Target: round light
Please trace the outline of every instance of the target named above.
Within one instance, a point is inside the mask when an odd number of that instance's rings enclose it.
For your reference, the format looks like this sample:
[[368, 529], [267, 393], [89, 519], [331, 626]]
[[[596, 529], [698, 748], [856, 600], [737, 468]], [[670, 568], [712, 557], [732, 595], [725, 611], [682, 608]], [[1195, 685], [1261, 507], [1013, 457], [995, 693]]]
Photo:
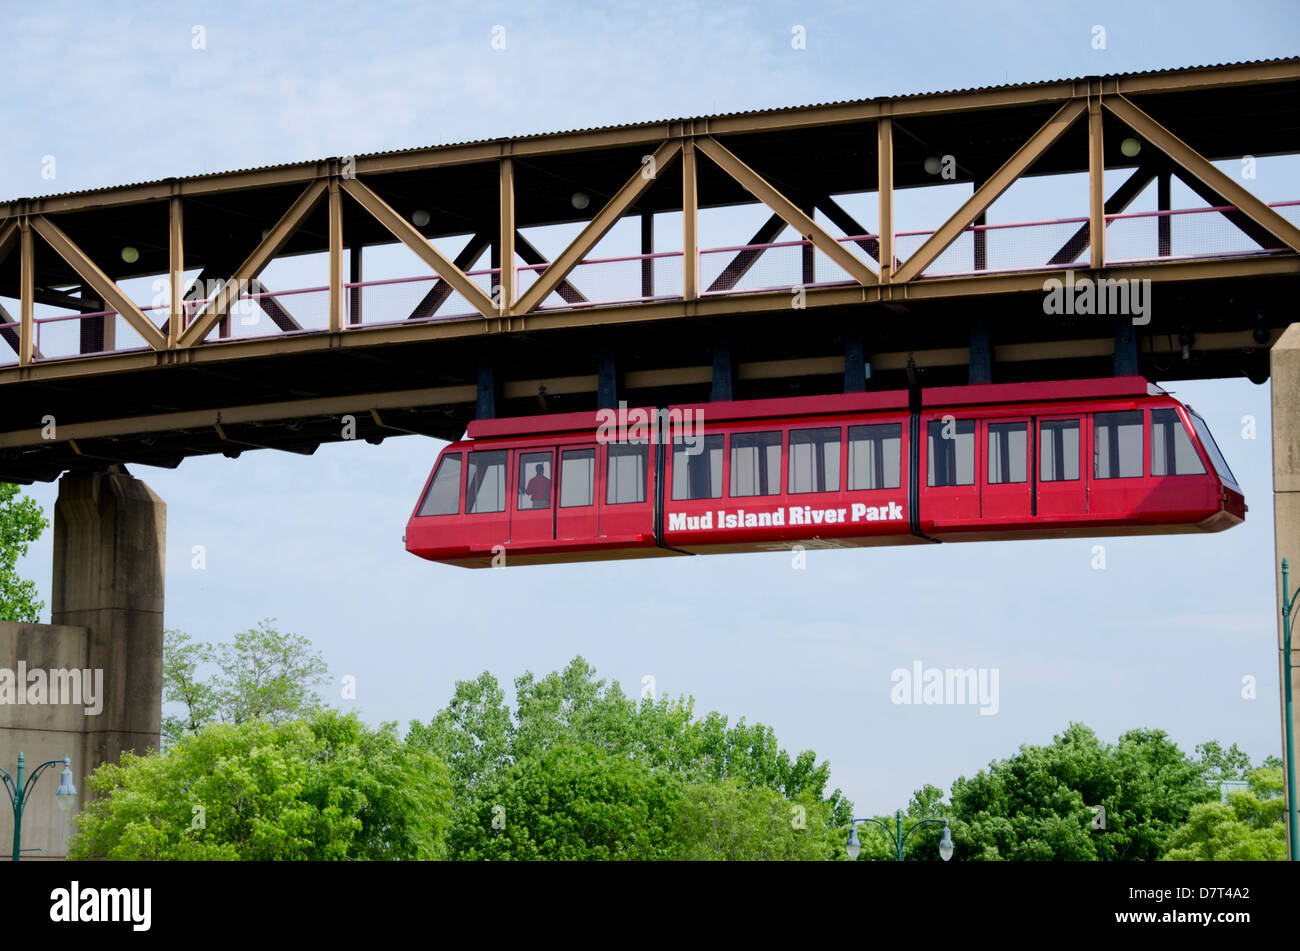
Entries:
[[134, 263], [138, 261], [139, 257], [139, 252], [137, 248], [130, 246], [122, 247], [121, 254], [122, 259], [127, 263]]
[[590, 202], [590, 198], [586, 193], [580, 192], [575, 192], [571, 198], [571, 202], [574, 208], [578, 210], [583, 210], [587, 208]]
[[933, 175], [938, 173], [942, 167], [942, 163], [940, 158], [936, 156], [929, 156], [924, 161], [924, 170], [929, 174]]
[[1121, 144], [1121, 151], [1123, 155], [1130, 158], [1138, 155], [1141, 149], [1141, 143], [1136, 137], [1128, 137], [1123, 140]]
[[411, 218], [413, 223], [418, 227], [424, 227], [430, 223], [430, 215], [427, 211], [420, 209], [413, 212]]

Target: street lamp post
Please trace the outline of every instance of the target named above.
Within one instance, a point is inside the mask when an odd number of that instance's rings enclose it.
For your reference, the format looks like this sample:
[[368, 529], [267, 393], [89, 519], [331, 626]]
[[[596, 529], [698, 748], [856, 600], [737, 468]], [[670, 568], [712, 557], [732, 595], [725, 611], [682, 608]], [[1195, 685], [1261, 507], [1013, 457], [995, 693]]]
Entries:
[[1292, 643], [1292, 614], [1299, 599], [1291, 600], [1289, 594], [1289, 563], [1284, 557], [1281, 564], [1282, 586], [1281, 613], [1283, 630], [1282, 675], [1284, 687], [1284, 724], [1289, 843], [1289, 857], [1291, 861], [1300, 861], [1300, 818], [1297, 811], [1297, 800], [1294, 733], [1293, 720], [1293, 697], [1291, 651]]
[[858, 823], [868, 822], [876, 824], [886, 832], [895, 848], [895, 860], [902, 861], [904, 857], [904, 845], [912, 833], [921, 826], [930, 823], [943, 823], [943, 830], [939, 846], [939, 855], [944, 862], [950, 860], [954, 852], [954, 847], [951, 837], [948, 819], [931, 818], [920, 820], [904, 831], [902, 827], [901, 809], [896, 812], [896, 831], [889, 828], [886, 823], [874, 818], [856, 819], [852, 821], [849, 837], [846, 847], [850, 859], [856, 860], [861, 850], [861, 844], [858, 837], [856, 827]]
[[73, 783], [70, 759], [67, 755], [61, 760], [46, 761], [35, 768], [24, 784], [24, 754], [19, 751], [15, 778], [0, 766], [0, 778], [9, 794], [13, 808], [14, 823], [12, 861], [19, 862], [21, 850], [21, 826], [24, 809], [29, 797], [30, 791], [43, 770], [50, 766], [62, 763], [63, 767], [59, 786], [55, 794], [57, 805], [64, 814], [76, 803], [77, 791]]

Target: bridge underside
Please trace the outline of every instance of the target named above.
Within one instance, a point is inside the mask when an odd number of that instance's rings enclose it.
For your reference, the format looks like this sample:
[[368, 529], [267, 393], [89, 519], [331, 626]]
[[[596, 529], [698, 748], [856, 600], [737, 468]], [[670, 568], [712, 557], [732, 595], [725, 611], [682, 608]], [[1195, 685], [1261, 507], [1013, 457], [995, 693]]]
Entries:
[[[853, 390], [1142, 374], [1153, 380], [1269, 376], [1269, 348], [1295, 318], [1300, 279], [1300, 201], [1263, 202], [1248, 179], [1214, 166], [1300, 154], [1300, 58], [773, 110], [361, 156], [0, 203], [0, 479], [23, 483], [123, 462], [176, 467], [186, 456], [269, 448], [310, 454], [322, 442], [416, 434], [457, 439], [470, 418], [583, 410], [620, 401], [655, 404]], [[1141, 316], [1051, 313], [1047, 281], [1151, 281]], [[1057, 176], [1077, 200], [1068, 217], [1014, 224], [988, 222], [991, 204], [1018, 182]], [[939, 228], [901, 231], [893, 204], [911, 188], [964, 185]], [[747, 205], [769, 220], [716, 248], [701, 247], [701, 219]], [[316, 260], [328, 274], [320, 288], [265, 287], [272, 262]], [[364, 280], [361, 266], [377, 249], [407, 249], [422, 275]], [[601, 243], [620, 222], [640, 229], [639, 254], [604, 258]], [[555, 225], [578, 232], [549, 257], [538, 233]], [[163, 302], [145, 305], [131, 286], [163, 276]], [[1170, 206], [1171, 182], [1203, 203], [1192, 209]], [[1127, 211], [1146, 189], [1159, 190], [1155, 212]], [[257, 311], [261, 329], [242, 331], [239, 304]]]

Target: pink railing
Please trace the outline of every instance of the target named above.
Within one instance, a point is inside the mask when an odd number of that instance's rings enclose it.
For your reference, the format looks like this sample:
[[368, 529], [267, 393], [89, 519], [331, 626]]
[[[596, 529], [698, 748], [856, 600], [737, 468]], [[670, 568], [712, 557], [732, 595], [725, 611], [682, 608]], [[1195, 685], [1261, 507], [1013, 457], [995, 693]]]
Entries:
[[[1291, 253], [1231, 206], [1106, 215], [1105, 263], [1109, 264]], [[921, 279], [1088, 266], [1088, 217], [1073, 218], [970, 226], [926, 267]], [[700, 295], [711, 297], [854, 284], [852, 276], [808, 240], [700, 249], [694, 263]], [[680, 250], [649, 254], [583, 259], [539, 305], [539, 311], [633, 304], [682, 298], [684, 260]], [[482, 317], [473, 305], [434, 274], [344, 284], [344, 329]], [[329, 331], [329, 288], [323, 286], [240, 295], [228, 314], [204, 338], [216, 342]], [[133, 327], [113, 311], [34, 318], [34, 360], [49, 360], [149, 348]], [[878, 273], [879, 236], [857, 235], [836, 239]], [[935, 233], [933, 229], [895, 233], [895, 268], [906, 261]], [[17, 363], [18, 322], [0, 324], [0, 365]], [[490, 298], [499, 290], [500, 268], [467, 272], [467, 276]], [[549, 264], [516, 267], [516, 297], [528, 292]], [[1300, 200], [1269, 204], [1291, 223], [1300, 225]], [[169, 306], [155, 305], [141, 308], [160, 329], [167, 326]], [[186, 301], [184, 325], [189, 326], [208, 301]], [[81, 331], [88, 319], [101, 322], [87, 335]], [[84, 351], [101, 340], [102, 349]]]

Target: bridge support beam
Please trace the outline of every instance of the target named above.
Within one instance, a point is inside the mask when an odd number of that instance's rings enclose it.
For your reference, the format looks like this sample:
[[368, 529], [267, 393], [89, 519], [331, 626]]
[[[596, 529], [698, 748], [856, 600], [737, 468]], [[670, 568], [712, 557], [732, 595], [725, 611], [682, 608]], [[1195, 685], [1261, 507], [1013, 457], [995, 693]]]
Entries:
[[1113, 364], [1113, 376], [1127, 376], [1140, 375], [1136, 335], [1133, 325], [1130, 320], [1120, 320], [1116, 325]]
[[[1288, 558], [1292, 569], [1292, 597], [1295, 593], [1296, 566], [1300, 564], [1300, 421], [1294, 409], [1300, 404], [1300, 323], [1292, 323], [1272, 348], [1270, 356], [1271, 374], [1271, 397], [1275, 540], [1275, 556], [1273, 568], [1280, 598], [1280, 565], [1283, 558]], [[1290, 660], [1293, 697], [1300, 696], [1300, 641], [1294, 635]], [[1279, 679], [1282, 695], [1282, 747], [1285, 756], [1285, 680]], [[1286, 677], [1279, 609], [1279, 677]], [[1300, 720], [1293, 712], [1292, 731], [1300, 731]], [[1297, 748], [1300, 748], [1300, 732], [1294, 735]]]
[[870, 374], [870, 369], [865, 359], [865, 355], [862, 334], [856, 330], [845, 334], [845, 357], [844, 390], [847, 393], [865, 392], [866, 382]]
[[113, 466], [110, 472], [65, 474], [60, 481], [54, 517], [54, 552], [51, 623], [87, 628], [86, 667], [104, 671], [104, 704], [102, 714], [86, 732], [84, 768], [87, 773], [106, 761], [116, 763], [122, 751], [157, 748], [160, 734], [166, 505], [144, 482], [129, 475], [123, 466]]
[[602, 348], [599, 358], [597, 404], [597, 409], [617, 409], [617, 385], [616, 366], [613, 352], [607, 348]]
[[714, 402], [734, 400], [733, 369], [729, 339], [721, 336], [715, 340], [713, 347], [713, 358], [712, 381], [710, 401]]
[[970, 349], [968, 382], [971, 386], [992, 383], [992, 354], [987, 327], [982, 321], [972, 326], [970, 337]]
[[494, 365], [489, 361], [485, 359], [478, 363], [477, 378], [476, 419], [491, 419], [496, 417], [496, 398], [498, 389]]

